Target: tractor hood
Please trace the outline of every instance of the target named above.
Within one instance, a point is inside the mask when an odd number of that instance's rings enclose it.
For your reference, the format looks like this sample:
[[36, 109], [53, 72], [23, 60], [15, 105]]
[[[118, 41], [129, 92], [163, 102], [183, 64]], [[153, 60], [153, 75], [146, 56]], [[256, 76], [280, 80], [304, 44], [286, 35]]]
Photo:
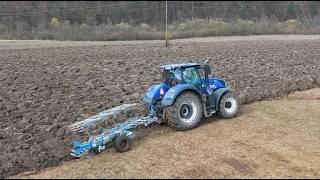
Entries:
[[[209, 82], [210, 89], [214, 90], [213, 91], [220, 88], [226, 88], [228, 87], [226, 82], [222, 79], [216, 78], [208, 78]], [[202, 92], [205, 93], [206, 91], [206, 89], [204, 83], [203, 83], [202, 88]], [[206, 82], [205, 81], [203, 78], [202, 81], [202, 82]]]
[[226, 82], [222, 79], [216, 78], [208, 78], [209, 82], [210, 89], [211, 88], [215, 88], [213, 89], [218, 88], [222, 88], [227, 87], [227, 86]]
[[160, 100], [162, 96], [164, 96], [168, 89], [167, 88], [165, 84], [161, 83], [161, 84], [154, 85], [149, 88], [143, 99], [143, 101], [149, 104], [151, 104], [155, 103], [156, 100]]

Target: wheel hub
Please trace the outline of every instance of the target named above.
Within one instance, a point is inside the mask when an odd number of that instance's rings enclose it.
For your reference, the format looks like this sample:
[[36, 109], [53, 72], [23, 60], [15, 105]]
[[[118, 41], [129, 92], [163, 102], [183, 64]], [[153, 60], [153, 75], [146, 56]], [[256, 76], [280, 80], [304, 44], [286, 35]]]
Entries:
[[232, 105], [231, 102], [227, 101], [225, 104], [226, 109], [227, 108], [231, 108]]
[[186, 119], [191, 117], [193, 112], [192, 106], [188, 104], [183, 104], [180, 111], [180, 114], [182, 118], [186, 118]]
[[127, 140], [123, 140], [120, 145], [121, 148], [125, 148], [127, 145]]
[[233, 113], [237, 108], [236, 100], [233, 98], [228, 98], [225, 103], [225, 110], [229, 113]]
[[192, 123], [194, 120], [196, 116], [197, 112], [197, 108], [195, 103], [189, 100], [189, 101], [184, 102], [181, 107], [180, 110], [180, 114], [181, 120], [185, 122], [187, 124], [192, 124]]

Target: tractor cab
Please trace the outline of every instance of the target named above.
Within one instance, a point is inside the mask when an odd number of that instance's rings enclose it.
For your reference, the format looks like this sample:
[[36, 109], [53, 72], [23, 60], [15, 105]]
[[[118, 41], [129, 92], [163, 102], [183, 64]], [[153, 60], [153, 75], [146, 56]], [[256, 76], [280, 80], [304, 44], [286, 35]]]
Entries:
[[205, 64], [191, 63], [187, 63], [189, 64], [175, 64], [165, 65], [161, 66], [162, 78], [162, 82], [166, 85], [168, 89], [178, 84], [188, 84], [193, 86], [199, 90], [201, 92], [205, 94], [209, 92], [208, 91], [217, 89], [218, 88], [222, 88], [227, 86], [227, 85], [224, 80], [217, 78], [208, 77], [211, 75], [211, 69], [209, 65]]
[[194, 63], [191, 63], [187, 64], [174, 64], [161, 66], [163, 83], [167, 85], [168, 89], [178, 84], [189, 84], [194, 86], [198, 89], [201, 90], [203, 82], [199, 70], [201, 66], [199, 65], [201, 64]]
[[205, 112], [206, 116], [210, 116], [208, 114], [216, 113], [216, 98], [213, 92], [213, 90], [218, 86], [214, 86], [219, 82], [215, 82], [216, 78], [208, 78], [211, 73], [211, 69], [209, 65], [205, 64], [191, 63], [186, 64], [174, 64], [161, 66], [162, 74], [163, 78], [163, 82], [167, 87], [169, 89], [179, 84], [184, 84], [193, 87], [204, 100], [204, 103], [206, 108]]

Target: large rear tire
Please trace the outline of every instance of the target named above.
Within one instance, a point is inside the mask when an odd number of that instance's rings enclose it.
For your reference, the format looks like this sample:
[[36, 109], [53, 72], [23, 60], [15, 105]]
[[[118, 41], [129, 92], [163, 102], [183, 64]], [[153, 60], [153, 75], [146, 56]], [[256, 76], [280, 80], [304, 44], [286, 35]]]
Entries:
[[231, 91], [227, 92], [221, 97], [219, 104], [217, 112], [220, 117], [227, 119], [232, 118], [238, 115], [239, 111], [239, 102], [238, 98], [235, 93], [234, 93]]
[[193, 129], [194, 128], [199, 124], [203, 114], [203, 111], [201, 101], [198, 96], [194, 93], [190, 92], [187, 92], [180, 94], [176, 99], [173, 105], [169, 106], [165, 108], [167, 120], [169, 126], [176, 130], [181, 130], [181, 131]]

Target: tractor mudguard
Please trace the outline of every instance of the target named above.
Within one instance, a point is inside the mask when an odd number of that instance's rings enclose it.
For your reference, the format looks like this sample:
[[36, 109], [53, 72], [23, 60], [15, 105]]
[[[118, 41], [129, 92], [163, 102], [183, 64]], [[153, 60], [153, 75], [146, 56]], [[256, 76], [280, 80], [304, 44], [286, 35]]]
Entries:
[[195, 86], [188, 84], [178, 84], [178, 85], [171, 87], [164, 96], [161, 103], [164, 106], [168, 106], [172, 105], [177, 96], [181, 93], [187, 90], [191, 90], [195, 92], [201, 96], [202, 94]]
[[[161, 83], [160, 84], [154, 85], [149, 88], [143, 99], [143, 101], [149, 104], [154, 104], [156, 100], [157, 100], [161, 99], [161, 95], [162, 96], [167, 92], [167, 88], [165, 84]], [[161, 92], [160, 94], [161, 88], [163, 92]]]
[[221, 97], [222, 97], [223, 94], [231, 90], [228, 88], [219, 88], [213, 91], [214, 95], [216, 98], [216, 108], [217, 108]]

